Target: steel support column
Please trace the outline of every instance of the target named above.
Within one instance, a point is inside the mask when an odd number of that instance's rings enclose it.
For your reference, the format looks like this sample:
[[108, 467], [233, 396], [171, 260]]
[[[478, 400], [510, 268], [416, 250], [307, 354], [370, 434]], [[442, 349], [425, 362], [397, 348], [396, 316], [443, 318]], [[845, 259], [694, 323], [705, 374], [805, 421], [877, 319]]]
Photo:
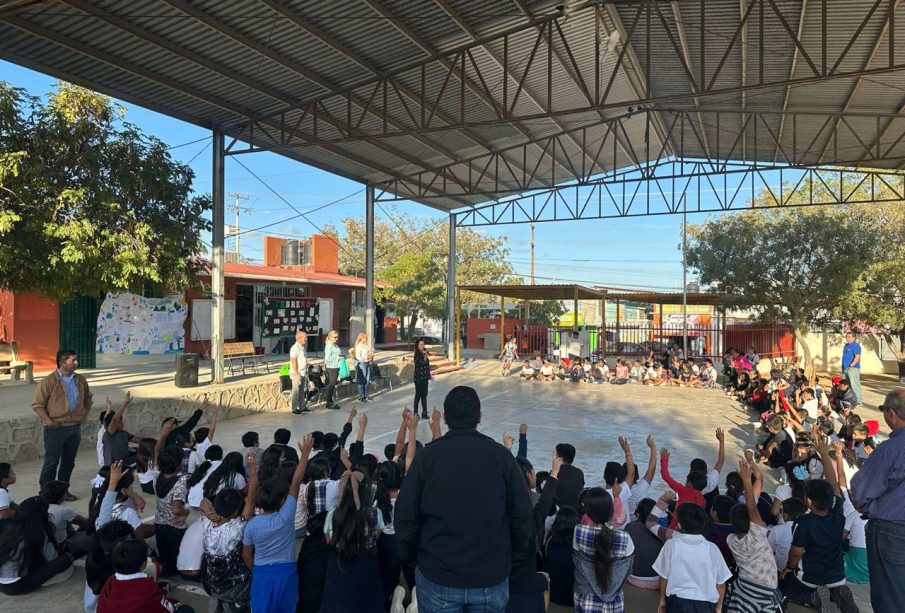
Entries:
[[224, 276], [225, 206], [225, 177], [224, 134], [218, 131], [213, 131], [212, 164], [212, 252], [211, 275], [211, 302], [212, 306], [211, 323], [210, 356], [212, 360], [213, 383], [219, 384], [224, 382], [224, 367], [223, 360], [225, 328], [225, 280]]
[[369, 183], [366, 187], [366, 273], [365, 300], [365, 319], [364, 324], [369, 346], [373, 348], [374, 344], [375, 313], [374, 304], [374, 268], [375, 264], [374, 209], [374, 186]]
[[459, 333], [457, 321], [458, 321], [455, 299], [456, 295], [456, 219], [454, 214], [449, 215], [449, 232], [448, 259], [446, 305], [447, 315], [447, 353], [448, 359], [452, 361], [455, 357], [455, 342], [458, 337]]

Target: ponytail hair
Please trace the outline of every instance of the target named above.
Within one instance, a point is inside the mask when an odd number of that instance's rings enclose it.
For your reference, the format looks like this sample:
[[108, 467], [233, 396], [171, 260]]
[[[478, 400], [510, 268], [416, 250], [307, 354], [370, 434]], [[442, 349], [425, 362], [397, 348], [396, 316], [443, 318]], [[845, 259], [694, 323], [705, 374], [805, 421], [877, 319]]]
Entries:
[[402, 479], [402, 474], [399, 466], [394, 462], [389, 461], [379, 464], [377, 471], [377, 485], [375, 505], [383, 516], [384, 522], [388, 524], [392, 522], [393, 508], [390, 496], [390, 491], [401, 489]]
[[603, 592], [609, 590], [610, 574], [612, 569], [614, 536], [612, 531], [605, 523], [613, 518], [614, 510], [614, 504], [612, 496], [602, 488], [596, 487], [588, 490], [582, 502], [582, 509], [593, 522], [601, 525], [594, 542], [594, 571], [597, 582]]
[[223, 456], [223, 452], [221, 447], [217, 445], [212, 445], [205, 451], [205, 461], [198, 465], [195, 470], [188, 479], [187, 486], [190, 489], [202, 481], [212, 465], [212, 462], [222, 460]]

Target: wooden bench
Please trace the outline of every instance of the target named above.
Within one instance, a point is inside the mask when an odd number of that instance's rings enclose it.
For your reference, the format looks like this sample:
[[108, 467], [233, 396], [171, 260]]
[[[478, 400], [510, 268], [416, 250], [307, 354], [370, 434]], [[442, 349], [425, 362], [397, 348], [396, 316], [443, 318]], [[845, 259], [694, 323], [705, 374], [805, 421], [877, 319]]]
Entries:
[[266, 372], [270, 372], [269, 368], [269, 364], [264, 355], [260, 355], [256, 354], [254, 344], [250, 341], [244, 342], [230, 342], [224, 343], [223, 360], [223, 366], [233, 375], [240, 370], [243, 375], [246, 373], [246, 368], [250, 367], [254, 374], [258, 374], [258, 366], [263, 366]]
[[16, 341], [9, 343], [0, 343], [0, 373], [6, 372], [10, 373], [12, 380], [19, 380], [22, 371], [25, 371], [25, 378], [28, 383], [34, 383], [33, 368], [33, 361], [20, 360]]

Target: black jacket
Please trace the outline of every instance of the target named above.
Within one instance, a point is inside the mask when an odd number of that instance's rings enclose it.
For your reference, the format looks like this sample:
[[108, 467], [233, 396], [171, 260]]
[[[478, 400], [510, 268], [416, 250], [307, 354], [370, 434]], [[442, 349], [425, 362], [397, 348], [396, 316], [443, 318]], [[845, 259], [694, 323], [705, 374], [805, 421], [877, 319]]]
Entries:
[[512, 567], [509, 580], [509, 587], [511, 593], [543, 592], [547, 589], [546, 582], [538, 579], [537, 570], [537, 557], [546, 519], [553, 504], [559, 480], [551, 476], [544, 481], [542, 491], [539, 499], [532, 509], [532, 515], [525, 528], [531, 531], [531, 536], [526, 547], [521, 550], [513, 552]]
[[510, 572], [513, 552], [525, 551], [534, 536], [533, 517], [528, 492], [520, 469], [510, 452], [492, 439], [472, 429], [450, 431], [439, 439], [430, 443], [418, 454], [405, 478], [395, 507], [394, 523], [401, 559], [404, 564], [416, 565], [427, 579], [442, 586], [457, 588], [478, 588], [495, 586], [507, 579]]
[[558, 507], [566, 506], [570, 506], [578, 510], [578, 502], [580, 494], [585, 486], [584, 475], [582, 470], [572, 465], [563, 463], [560, 469], [556, 493], [556, 503]]

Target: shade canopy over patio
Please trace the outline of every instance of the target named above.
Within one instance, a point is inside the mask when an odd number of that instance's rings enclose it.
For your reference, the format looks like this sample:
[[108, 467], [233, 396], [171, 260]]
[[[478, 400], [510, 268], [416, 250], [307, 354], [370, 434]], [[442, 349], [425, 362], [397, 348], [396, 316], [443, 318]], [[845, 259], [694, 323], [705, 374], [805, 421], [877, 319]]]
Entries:
[[[0, 5], [0, 57], [213, 130], [214, 358], [222, 346], [224, 187], [224, 157], [269, 150], [367, 185], [367, 322], [373, 322], [373, 219], [376, 200], [410, 200], [450, 213], [450, 249], [455, 250], [455, 227], [728, 210], [750, 206], [736, 185], [769, 193], [763, 204], [771, 207], [905, 200], [905, 55], [905, 7], [896, 0], [851, 0], [831, 3], [796, 0], [615, 0], [610, 2], [522, 0], [335, 0], [324, 4], [299, 0], [11, 0]], [[778, 182], [824, 185], [802, 202], [774, 185]], [[843, 188], [842, 172], [853, 167], [867, 169], [856, 191]], [[452, 310], [456, 271], [450, 266], [447, 299]]]

